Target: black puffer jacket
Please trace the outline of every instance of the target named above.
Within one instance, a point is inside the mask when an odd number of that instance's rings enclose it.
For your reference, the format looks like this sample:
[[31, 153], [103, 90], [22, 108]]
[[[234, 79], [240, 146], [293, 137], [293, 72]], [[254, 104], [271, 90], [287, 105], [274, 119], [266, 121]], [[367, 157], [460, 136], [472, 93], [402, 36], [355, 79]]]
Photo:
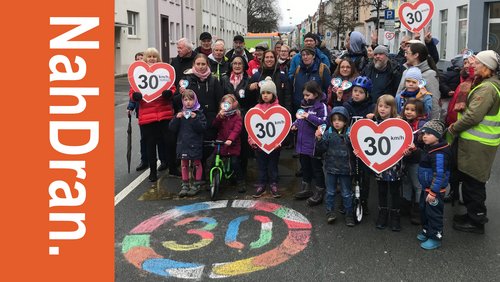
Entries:
[[176, 153], [178, 159], [199, 160], [202, 160], [203, 144], [203, 138], [207, 123], [205, 116], [201, 111], [195, 111], [197, 117], [187, 119], [183, 117], [179, 118], [175, 118], [170, 122], [169, 127], [170, 130], [177, 133], [177, 140]]

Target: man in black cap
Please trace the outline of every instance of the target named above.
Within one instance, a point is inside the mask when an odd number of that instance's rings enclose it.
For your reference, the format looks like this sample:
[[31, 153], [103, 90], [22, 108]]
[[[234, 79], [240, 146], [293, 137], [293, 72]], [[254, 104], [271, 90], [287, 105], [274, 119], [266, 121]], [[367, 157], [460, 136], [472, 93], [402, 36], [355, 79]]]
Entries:
[[236, 55], [240, 55], [244, 58], [246, 59], [247, 63], [253, 59], [254, 58], [253, 56], [245, 47], [244, 37], [241, 35], [236, 35], [233, 39], [233, 49], [232, 49], [226, 53], [226, 57], [231, 60], [232, 57]]
[[[330, 59], [322, 52], [316, 47], [317, 43], [317, 37], [314, 33], [309, 32], [308, 33], [304, 35], [304, 48], [309, 48], [314, 49], [316, 53], [315, 57], [321, 61], [323, 63], [329, 68], [330, 66]], [[301, 58], [301, 53], [297, 53], [291, 60], [290, 67], [288, 73], [290, 80], [294, 75], [297, 67], [299, 66]]]
[[200, 46], [198, 46], [195, 50], [196, 53], [200, 53], [204, 54], [208, 57], [212, 52], [212, 35], [208, 32], [202, 32], [200, 35], [199, 39], [200, 41]]

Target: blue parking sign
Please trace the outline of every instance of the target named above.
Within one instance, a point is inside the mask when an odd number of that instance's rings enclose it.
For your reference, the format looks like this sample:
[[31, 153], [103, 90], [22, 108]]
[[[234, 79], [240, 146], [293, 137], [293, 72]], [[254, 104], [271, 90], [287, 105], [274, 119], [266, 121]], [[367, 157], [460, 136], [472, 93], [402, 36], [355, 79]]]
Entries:
[[388, 9], [384, 11], [384, 19], [387, 20], [394, 20], [395, 18], [395, 10], [391, 9]]

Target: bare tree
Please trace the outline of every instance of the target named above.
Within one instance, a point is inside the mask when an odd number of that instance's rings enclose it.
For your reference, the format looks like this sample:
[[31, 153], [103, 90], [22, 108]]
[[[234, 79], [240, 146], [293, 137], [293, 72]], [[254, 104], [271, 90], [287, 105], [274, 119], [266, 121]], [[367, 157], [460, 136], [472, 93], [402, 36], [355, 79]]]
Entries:
[[332, 30], [334, 34], [337, 38], [337, 47], [340, 48], [340, 36], [348, 31], [353, 30], [356, 24], [356, 22], [353, 16], [356, 6], [355, 7], [357, 1], [353, 0], [329, 0], [333, 6], [332, 14], [325, 14], [321, 20], [323, 25], [328, 28]]
[[278, 30], [278, 25], [280, 18], [279, 8], [277, 0], [248, 0], [247, 18], [248, 28], [248, 32], [273, 32]]

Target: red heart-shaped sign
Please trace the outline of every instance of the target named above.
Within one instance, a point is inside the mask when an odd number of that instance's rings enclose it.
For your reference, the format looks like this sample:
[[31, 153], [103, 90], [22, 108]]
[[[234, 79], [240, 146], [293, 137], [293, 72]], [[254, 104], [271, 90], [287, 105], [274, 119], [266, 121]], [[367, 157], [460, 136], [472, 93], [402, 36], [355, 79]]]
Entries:
[[278, 106], [274, 106], [264, 111], [258, 108], [253, 108], [249, 110], [245, 116], [245, 126], [249, 136], [263, 151], [269, 154], [281, 144], [289, 132], [291, 125], [291, 115], [284, 107]]
[[386, 31], [385, 34], [384, 33], [386, 39], [390, 41], [390, 40], [394, 39], [395, 35], [395, 33], [394, 32]]
[[351, 128], [350, 133], [350, 139], [354, 150], [358, 151], [358, 157], [369, 167], [378, 174], [388, 169], [398, 162], [403, 156], [404, 151], [413, 143], [413, 133], [409, 124], [404, 120], [396, 118], [390, 118], [378, 124], [369, 119], [362, 119], [355, 122]]
[[175, 81], [175, 70], [170, 64], [164, 63], [158, 63], [150, 65], [142, 61], [136, 61], [131, 64], [128, 70], [128, 79], [132, 89], [136, 92], [140, 92], [143, 96], [143, 100], [149, 103], [161, 96], [162, 91], [166, 90], [171, 88]]
[[418, 33], [429, 23], [432, 17], [434, 10], [434, 3], [430, 0], [420, 0], [412, 4], [408, 2], [401, 4], [398, 11], [399, 13], [399, 18], [401, 22], [409, 31]]

